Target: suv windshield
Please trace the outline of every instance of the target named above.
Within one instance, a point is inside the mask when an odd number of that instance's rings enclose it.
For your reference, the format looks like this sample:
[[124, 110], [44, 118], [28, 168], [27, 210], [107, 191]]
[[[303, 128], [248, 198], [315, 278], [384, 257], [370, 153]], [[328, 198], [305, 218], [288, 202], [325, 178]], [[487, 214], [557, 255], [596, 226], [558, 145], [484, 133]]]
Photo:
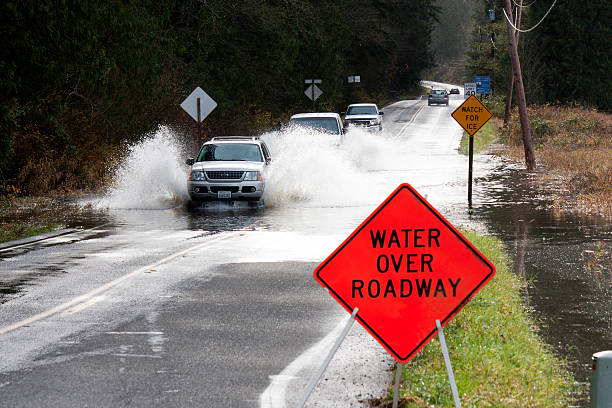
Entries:
[[290, 123], [293, 124], [312, 128], [335, 134], [340, 134], [340, 130], [336, 119], [332, 117], [329, 118], [325, 117], [306, 117], [304, 118], [295, 118], [291, 119]]
[[351, 106], [353, 107], [349, 107], [346, 113], [348, 115], [377, 115], [377, 111], [376, 107], [372, 106]]
[[205, 161], [243, 161], [262, 162], [263, 160], [258, 144], [222, 143], [224, 144], [205, 144], [202, 149], [197, 159], [198, 162]]
[[436, 95], [436, 94], [439, 95], [443, 95], [447, 92], [444, 90], [433, 90], [429, 93]]

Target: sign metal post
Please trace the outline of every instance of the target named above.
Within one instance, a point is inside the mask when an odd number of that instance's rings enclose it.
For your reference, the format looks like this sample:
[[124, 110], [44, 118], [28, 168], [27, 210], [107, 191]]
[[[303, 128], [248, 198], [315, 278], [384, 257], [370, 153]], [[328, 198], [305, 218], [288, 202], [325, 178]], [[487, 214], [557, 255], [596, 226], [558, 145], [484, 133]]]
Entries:
[[201, 98], [198, 97], [197, 100], [197, 116], [196, 127], [197, 125], [198, 142], [200, 143], [202, 142], [201, 135], [201, 102], [200, 104]]

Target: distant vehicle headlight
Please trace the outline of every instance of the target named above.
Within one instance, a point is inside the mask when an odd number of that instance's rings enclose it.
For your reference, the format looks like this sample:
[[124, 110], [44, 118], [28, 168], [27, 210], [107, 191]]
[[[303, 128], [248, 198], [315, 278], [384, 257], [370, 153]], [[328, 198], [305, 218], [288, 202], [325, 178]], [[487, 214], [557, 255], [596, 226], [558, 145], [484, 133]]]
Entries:
[[380, 120], [378, 119], [374, 119], [370, 120], [370, 125], [373, 126], [378, 125], [380, 124]]
[[248, 171], [245, 173], [245, 177], [244, 180], [247, 181], [260, 181], [264, 179], [259, 171]]
[[192, 171], [189, 177], [189, 180], [198, 181], [206, 180], [205, 179], [204, 172], [200, 171], [194, 171], [193, 173]]

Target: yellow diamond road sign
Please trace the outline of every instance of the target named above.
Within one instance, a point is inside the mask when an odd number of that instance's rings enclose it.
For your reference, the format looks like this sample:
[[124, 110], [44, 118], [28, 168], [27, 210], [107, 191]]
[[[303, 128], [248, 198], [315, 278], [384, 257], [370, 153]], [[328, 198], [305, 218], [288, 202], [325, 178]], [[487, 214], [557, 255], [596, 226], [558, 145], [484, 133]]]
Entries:
[[472, 95], [467, 99], [452, 113], [452, 117], [457, 121], [470, 136], [472, 136], [493, 116], [479, 100], [478, 98]]

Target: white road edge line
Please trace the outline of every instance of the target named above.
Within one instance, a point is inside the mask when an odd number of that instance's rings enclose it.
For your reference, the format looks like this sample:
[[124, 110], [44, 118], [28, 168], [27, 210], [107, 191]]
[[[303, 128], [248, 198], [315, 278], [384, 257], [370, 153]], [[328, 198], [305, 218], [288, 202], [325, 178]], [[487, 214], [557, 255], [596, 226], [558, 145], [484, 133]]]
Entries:
[[403, 132], [407, 129], [407, 127], [414, 123], [414, 122], [423, 109], [424, 109], [425, 105], [423, 104], [416, 112], [413, 116], [408, 123], [405, 124], [395, 136], [395, 138], [397, 138], [401, 136]]
[[53, 239], [53, 238], [64, 237], [74, 234], [87, 232], [95, 230], [111, 224], [112, 223], [108, 222], [88, 229], [76, 229], [73, 231], [62, 234], [47, 237], [16, 245], [3, 248], [0, 249], [0, 252], [8, 251], [11, 250], [46, 241]]
[[351, 316], [347, 316], [322, 339], [307, 350], [290, 363], [280, 374], [270, 376], [271, 383], [260, 396], [260, 408], [286, 408], [287, 406], [285, 399], [287, 387], [290, 381], [298, 378], [297, 375], [304, 367], [310, 364], [314, 361], [319, 361], [326, 356], [329, 351], [350, 317]]
[[86, 301], [116, 286], [120, 283], [139, 274], [143, 273], [147, 270], [155, 267], [188, 253], [202, 248], [222, 240], [228, 239], [245, 232], [240, 230], [229, 234], [213, 239], [178, 252], [168, 256], [156, 262], [131, 272], [118, 278], [83, 295], [77, 297], [70, 301], [61, 304], [53, 308], [3, 328], [0, 328], [0, 335], [4, 334], [35, 322], [46, 318], [63, 311], [73, 306]]

